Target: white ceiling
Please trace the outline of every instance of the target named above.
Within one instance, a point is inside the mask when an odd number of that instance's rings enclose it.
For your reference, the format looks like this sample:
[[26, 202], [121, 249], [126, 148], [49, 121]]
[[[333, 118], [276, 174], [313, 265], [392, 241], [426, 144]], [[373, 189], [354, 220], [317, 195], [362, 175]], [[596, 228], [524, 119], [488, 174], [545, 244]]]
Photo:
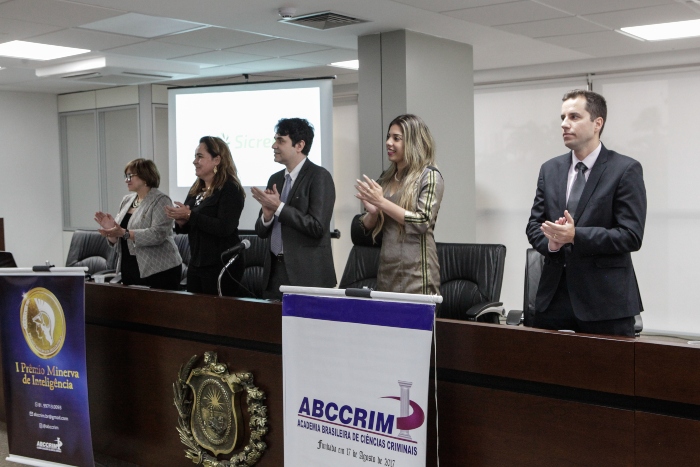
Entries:
[[[36, 68], [101, 56], [133, 57], [184, 63], [199, 65], [200, 76], [176, 82], [182, 84], [241, 82], [247, 73], [251, 80], [338, 75], [337, 85], [357, 82], [357, 72], [326, 66], [330, 62], [357, 59], [357, 37], [361, 35], [405, 29], [474, 45], [474, 69], [482, 70], [645, 54], [662, 54], [682, 50], [700, 49], [700, 38], [658, 42], [642, 42], [616, 32], [621, 27], [700, 18], [700, 0], [291, 0], [5, 0], [0, 0], [0, 43], [18, 39], [57, 45], [91, 49], [90, 53], [62, 60], [43, 62], [0, 57], [0, 90], [63, 93], [105, 87], [100, 85], [57, 78], [36, 78]], [[322, 31], [280, 23], [277, 11], [282, 6], [295, 6], [297, 16], [327, 10], [370, 21], [365, 23]]]

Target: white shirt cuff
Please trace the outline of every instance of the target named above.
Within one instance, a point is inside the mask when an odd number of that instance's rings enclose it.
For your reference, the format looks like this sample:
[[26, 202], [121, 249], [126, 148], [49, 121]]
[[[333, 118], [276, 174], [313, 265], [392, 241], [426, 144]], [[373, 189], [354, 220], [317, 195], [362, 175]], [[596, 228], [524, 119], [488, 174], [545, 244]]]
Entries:
[[279, 216], [281, 212], [285, 205], [285, 203], [284, 202], [280, 202], [280, 204], [275, 212], [275, 216]]

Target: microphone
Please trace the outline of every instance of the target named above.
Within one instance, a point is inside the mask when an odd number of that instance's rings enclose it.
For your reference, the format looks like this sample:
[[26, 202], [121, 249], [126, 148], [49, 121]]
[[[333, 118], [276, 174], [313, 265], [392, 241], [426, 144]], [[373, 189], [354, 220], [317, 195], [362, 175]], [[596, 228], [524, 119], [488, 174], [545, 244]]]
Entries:
[[249, 240], [248, 239], [244, 239], [237, 245], [224, 251], [221, 255], [222, 256], [237, 253], [241, 251], [249, 248], [251, 244]]

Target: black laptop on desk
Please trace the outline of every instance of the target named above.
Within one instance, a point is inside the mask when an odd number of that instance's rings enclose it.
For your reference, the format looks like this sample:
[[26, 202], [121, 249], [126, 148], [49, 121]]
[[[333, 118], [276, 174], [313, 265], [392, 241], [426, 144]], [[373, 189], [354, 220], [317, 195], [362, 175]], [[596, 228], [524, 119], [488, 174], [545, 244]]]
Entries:
[[17, 265], [13, 257], [12, 253], [3, 251], [0, 251], [0, 268], [13, 268], [17, 267]]

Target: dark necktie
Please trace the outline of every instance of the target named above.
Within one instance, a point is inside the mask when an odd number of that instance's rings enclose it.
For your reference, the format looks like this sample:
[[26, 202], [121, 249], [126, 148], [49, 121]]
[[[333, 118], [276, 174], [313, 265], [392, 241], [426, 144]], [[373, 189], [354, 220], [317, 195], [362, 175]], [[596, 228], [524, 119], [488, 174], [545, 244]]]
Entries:
[[[273, 228], [271, 236], [271, 250], [273, 254], [278, 255], [283, 252], [283, 245], [281, 231], [281, 226], [276, 216], [274, 216], [274, 221]], [[292, 182], [291, 177], [288, 173], [285, 178], [285, 182], [280, 196], [280, 200], [286, 204], [291, 187]]]
[[567, 204], [567, 208], [571, 216], [574, 217], [579, 203], [580, 198], [586, 183], [585, 173], [588, 169], [586, 165], [582, 162], [578, 162], [576, 166], [578, 172], [570, 192]]

